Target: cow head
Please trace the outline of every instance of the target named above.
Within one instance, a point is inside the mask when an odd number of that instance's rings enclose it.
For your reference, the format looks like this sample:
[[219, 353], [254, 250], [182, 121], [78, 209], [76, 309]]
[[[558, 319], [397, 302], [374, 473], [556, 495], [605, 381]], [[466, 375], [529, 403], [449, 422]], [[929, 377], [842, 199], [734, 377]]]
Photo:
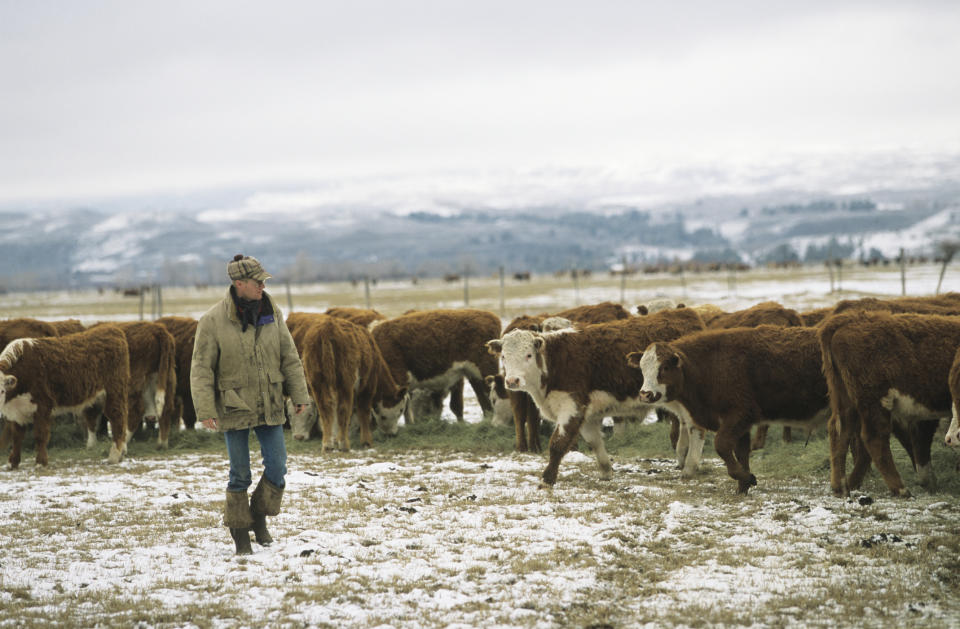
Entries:
[[314, 426], [318, 421], [318, 413], [316, 405], [311, 402], [299, 415], [295, 411], [295, 406], [290, 398], [288, 399], [285, 406], [286, 415], [289, 421], [293, 437], [297, 440], [304, 440], [309, 439], [312, 430]]
[[377, 423], [383, 433], [389, 436], [395, 436], [398, 432], [399, 419], [406, 407], [408, 396], [408, 391], [406, 387], [398, 387], [395, 394], [391, 396], [385, 395], [374, 404], [373, 412], [376, 417]]
[[545, 341], [543, 336], [537, 333], [525, 330], [515, 329], [501, 338], [490, 341], [486, 344], [488, 351], [501, 358], [504, 370], [504, 384], [508, 390], [518, 390], [531, 391], [539, 388], [542, 376], [546, 374], [545, 347]]
[[12, 375], [7, 375], [0, 372], [0, 408], [3, 407], [7, 399], [7, 394], [16, 386], [17, 378]]
[[502, 374], [487, 375], [484, 380], [487, 387], [488, 395], [493, 409], [492, 424], [500, 426], [512, 426], [514, 422], [512, 406], [506, 389], [504, 383], [504, 378]]
[[653, 343], [643, 353], [633, 352], [627, 355], [627, 362], [633, 367], [641, 370], [644, 380], [640, 394], [641, 400], [647, 403], [663, 403], [671, 401], [676, 397], [676, 393], [682, 385], [681, 355], [667, 343]]

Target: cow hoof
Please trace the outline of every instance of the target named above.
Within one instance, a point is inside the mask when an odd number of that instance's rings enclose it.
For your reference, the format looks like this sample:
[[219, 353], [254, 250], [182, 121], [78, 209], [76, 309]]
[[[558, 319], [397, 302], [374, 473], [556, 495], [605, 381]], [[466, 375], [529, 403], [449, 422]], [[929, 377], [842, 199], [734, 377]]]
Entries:
[[119, 463], [123, 456], [123, 452], [113, 445], [108, 456], [108, 463]]
[[553, 489], [553, 484], [551, 483], [546, 483], [545, 481], [541, 481], [538, 486], [538, 490], [544, 490], [549, 491]]
[[912, 498], [911, 493], [905, 488], [900, 488], [902, 489], [892, 491], [893, 497], [906, 498]]

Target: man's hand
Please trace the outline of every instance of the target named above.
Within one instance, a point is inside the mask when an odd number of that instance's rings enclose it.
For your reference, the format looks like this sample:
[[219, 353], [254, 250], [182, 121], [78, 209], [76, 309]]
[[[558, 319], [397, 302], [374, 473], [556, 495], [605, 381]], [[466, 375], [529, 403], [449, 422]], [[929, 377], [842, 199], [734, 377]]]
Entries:
[[210, 430], [217, 430], [217, 419], [212, 417], [202, 420], [201, 423], [204, 427]]
[[298, 415], [302, 414], [305, 410], [306, 410], [307, 406], [306, 404], [297, 404], [295, 408], [295, 413]]

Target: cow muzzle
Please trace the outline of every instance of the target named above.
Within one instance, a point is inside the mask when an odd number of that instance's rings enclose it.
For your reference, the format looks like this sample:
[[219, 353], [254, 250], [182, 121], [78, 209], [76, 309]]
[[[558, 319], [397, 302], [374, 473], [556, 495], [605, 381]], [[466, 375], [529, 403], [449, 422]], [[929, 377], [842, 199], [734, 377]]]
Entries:
[[660, 400], [663, 395], [659, 392], [646, 391], [642, 390], [639, 394], [639, 396], [642, 402], [650, 404], [654, 403]]
[[944, 440], [946, 445], [955, 447], [960, 445], [960, 430], [956, 430], [958, 431], [948, 432], [945, 436]]
[[520, 378], [515, 376], [516, 377], [506, 378], [504, 380], [504, 384], [507, 389], [514, 390], [520, 390]]

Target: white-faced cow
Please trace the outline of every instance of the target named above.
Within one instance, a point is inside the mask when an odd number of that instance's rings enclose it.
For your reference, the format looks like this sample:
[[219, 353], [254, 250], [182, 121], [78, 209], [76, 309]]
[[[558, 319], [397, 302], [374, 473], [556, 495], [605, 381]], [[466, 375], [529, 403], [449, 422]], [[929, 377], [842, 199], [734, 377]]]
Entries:
[[556, 482], [560, 461], [581, 435], [594, 450], [602, 478], [611, 478], [612, 468], [602, 440], [601, 422], [604, 416], [645, 416], [652, 407], [640, 398], [642, 379], [640, 372], [629, 367], [623, 357], [632, 350], [658, 340], [671, 340], [702, 328], [702, 321], [693, 310], [684, 309], [564, 330], [542, 333], [517, 329], [487, 343], [487, 347], [502, 358], [505, 385], [508, 389], [524, 391], [531, 396], [543, 416], [556, 424], [549, 443], [550, 460], [541, 478], [549, 486]]
[[[356, 414], [362, 442], [370, 448], [373, 444], [371, 421], [371, 413], [374, 409], [379, 417], [398, 417], [404, 406], [406, 389], [396, 384], [370, 332], [365, 328], [346, 319], [327, 315], [317, 315], [307, 327], [303, 339], [303, 362], [307, 383], [317, 408], [322, 432], [322, 451], [334, 448], [350, 450], [349, 427], [352, 416]], [[309, 437], [315, 416], [305, 414], [291, 416], [291, 427], [295, 439], [305, 439]]]
[[749, 468], [750, 430], [753, 425], [776, 423], [796, 426], [809, 430], [826, 421], [829, 409], [826, 385], [821, 369], [820, 349], [815, 329], [798, 327], [761, 326], [754, 328], [737, 328], [726, 330], [708, 330], [669, 342], [654, 342], [642, 352], [631, 353], [626, 360], [643, 373], [642, 399], [671, 411], [686, 423], [716, 432], [715, 449], [725, 463], [730, 476], [738, 481], [738, 493], [745, 494], [757, 481]]
[[2, 440], [12, 439], [13, 447], [9, 460], [11, 468], [17, 468], [21, 458], [21, 447], [27, 425], [33, 424], [37, 451], [36, 460], [41, 466], [48, 463], [47, 445], [49, 441], [52, 415], [69, 412], [82, 413], [86, 418], [99, 417], [101, 411], [109, 420], [113, 441], [108, 458], [109, 462], [119, 462], [126, 450], [126, 422], [129, 375], [129, 354], [125, 334], [115, 326], [107, 325], [95, 329], [63, 337], [23, 338], [9, 343], [0, 355], [0, 412], [7, 419]]
[[[952, 404], [948, 379], [960, 340], [960, 317], [933, 315], [852, 311], [832, 316], [818, 326], [824, 371], [830, 394], [831, 410], [829, 429], [831, 457], [831, 487], [835, 494], [843, 496], [859, 486], [872, 460], [894, 496], [910, 496], [893, 462], [889, 442], [892, 432], [902, 443], [910, 456], [921, 485], [933, 491], [936, 481], [930, 463], [930, 446], [940, 418], [950, 416]], [[850, 447], [854, 452], [854, 468], [849, 476], [845, 477], [846, 453]]]

